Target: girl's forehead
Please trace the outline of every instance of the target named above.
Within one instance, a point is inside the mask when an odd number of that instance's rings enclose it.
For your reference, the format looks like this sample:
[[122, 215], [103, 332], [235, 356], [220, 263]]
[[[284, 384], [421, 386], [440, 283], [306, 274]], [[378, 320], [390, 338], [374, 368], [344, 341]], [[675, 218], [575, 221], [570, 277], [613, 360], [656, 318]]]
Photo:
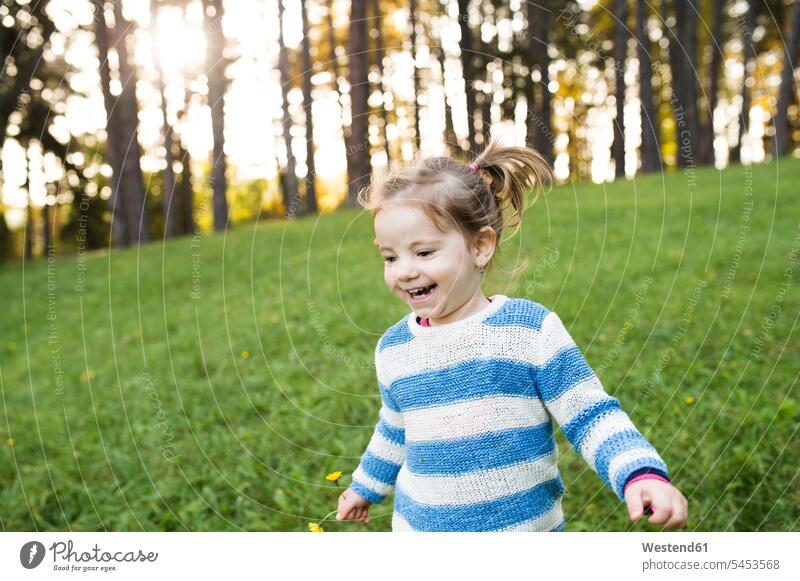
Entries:
[[383, 236], [404, 237], [408, 235], [416, 235], [420, 234], [446, 236], [449, 232], [442, 232], [434, 221], [420, 209], [413, 206], [404, 206], [406, 207], [383, 208], [375, 215], [374, 224], [376, 235]]
[[461, 233], [456, 229], [450, 229], [444, 232], [440, 230], [436, 223], [421, 210], [412, 206], [396, 207], [396, 211], [385, 212], [383, 208], [375, 215], [374, 222], [376, 237], [373, 244], [379, 248], [387, 248], [409, 246], [419, 243], [449, 242], [454, 238], [462, 238]]

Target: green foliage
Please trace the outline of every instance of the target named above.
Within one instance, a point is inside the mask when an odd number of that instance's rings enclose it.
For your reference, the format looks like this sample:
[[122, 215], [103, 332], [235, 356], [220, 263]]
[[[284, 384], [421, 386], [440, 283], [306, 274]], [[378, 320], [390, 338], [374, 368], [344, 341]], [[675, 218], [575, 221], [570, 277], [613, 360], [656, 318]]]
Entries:
[[75, 192], [75, 196], [65, 223], [62, 227], [60, 233], [61, 240], [76, 248], [83, 248], [89, 250], [107, 248], [109, 244], [109, 238], [111, 214], [108, 208], [108, 202], [97, 195], [93, 197], [81, 196], [79, 192]]
[[[385, 288], [369, 216], [349, 209], [327, 216], [241, 226], [223, 234], [192, 237], [86, 258], [84, 272], [75, 257], [60, 256], [49, 273], [46, 261], [12, 265], [0, 268], [0, 299], [7, 309], [0, 321], [0, 524], [4, 530], [303, 530], [335, 509], [340, 488], [323, 477], [339, 469], [346, 487], [376, 423], [379, 402], [371, 356], [379, 335], [408, 311]], [[786, 271], [797, 236], [799, 200], [789, 188], [800, 180], [800, 160], [753, 166], [750, 196], [743, 167], [698, 170], [693, 183], [681, 172], [601, 185], [583, 184], [556, 188], [528, 210], [521, 232], [502, 249], [507, 266], [526, 255], [531, 265], [518, 283], [490, 277], [484, 290], [535, 300], [557, 311], [605, 385], [668, 462], [673, 479], [690, 500], [689, 530], [797, 530], [800, 502], [796, 481], [800, 455], [793, 444], [799, 419], [796, 273]], [[559, 435], [567, 530], [648, 530], [647, 523], [630, 525], [623, 506]], [[372, 508], [369, 526], [325, 521], [326, 530], [390, 530], [391, 499]]]

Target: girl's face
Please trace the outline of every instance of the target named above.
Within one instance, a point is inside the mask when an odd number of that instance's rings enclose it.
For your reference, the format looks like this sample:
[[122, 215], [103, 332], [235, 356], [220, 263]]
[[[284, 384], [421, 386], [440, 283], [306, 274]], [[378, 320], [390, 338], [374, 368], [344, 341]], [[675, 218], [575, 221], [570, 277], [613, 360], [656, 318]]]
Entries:
[[443, 234], [420, 208], [414, 205], [386, 204], [376, 213], [374, 223], [376, 235], [375, 245], [379, 247], [385, 265], [384, 278], [388, 287], [396, 296], [409, 305], [418, 316], [429, 318], [434, 325], [449, 323], [469, 315], [478, 305], [485, 306], [486, 301], [480, 289], [482, 275], [478, 270], [488, 262], [488, 258], [478, 245], [470, 247], [461, 233], [454, 228]]

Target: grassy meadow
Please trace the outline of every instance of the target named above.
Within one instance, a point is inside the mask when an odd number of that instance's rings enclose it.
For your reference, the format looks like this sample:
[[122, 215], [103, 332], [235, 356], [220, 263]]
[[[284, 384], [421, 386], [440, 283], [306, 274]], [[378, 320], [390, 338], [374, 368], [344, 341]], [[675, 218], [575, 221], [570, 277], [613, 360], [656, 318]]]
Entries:
[[[340, 489], [324, 475], [341, 469], [344, 487], [372, 433], [379, 405], [371, 355], [382, 332], [408, 311], [385, 287], [369, 215], [346, 209], [330, 215], [240, 226], [222, 235], [205, 234], [130, 250], [61, 257], [0, 267], [0, 507], [0, 530], [145, 531], [201, 530], [304, 531], [335, 509]], [[800, 507], [798, 426], [800, 422], [798, 314], [800, 310], [800, 160], [783, 160], [762, 165], [667, 173], [607, 184], [566, 185], [553, 189], [527, 211], [521, 232], [503, 244], [498, 269], [489, 272], [484, 291], [537, 300], [558, 313], [605, 385], [667, 461], [673, 479], [690, 501], [688, 530], [798, 530]], [[647, 523], [630, 524], [624, 507], [559, 434], [567, 531], [648, 530]], [[324, 521], [325, 531], [390, 531], [391, 498], [372, 508], [370, 525]], [[530, 266], [517, 278], [504, 274], [524, 257]]]

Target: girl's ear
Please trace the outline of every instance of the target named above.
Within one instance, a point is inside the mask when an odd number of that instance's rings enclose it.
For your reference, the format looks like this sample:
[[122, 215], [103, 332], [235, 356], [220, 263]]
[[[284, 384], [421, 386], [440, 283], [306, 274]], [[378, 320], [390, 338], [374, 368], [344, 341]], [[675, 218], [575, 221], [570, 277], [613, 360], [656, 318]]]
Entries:
[[496, 247], [497, 241], [497, 235], [493, 228], [487, 225], [481, 228], [475, 237], [474, 248], [476, 255], [477, 263], [481, 266], [485, 266], [492, 257]]

